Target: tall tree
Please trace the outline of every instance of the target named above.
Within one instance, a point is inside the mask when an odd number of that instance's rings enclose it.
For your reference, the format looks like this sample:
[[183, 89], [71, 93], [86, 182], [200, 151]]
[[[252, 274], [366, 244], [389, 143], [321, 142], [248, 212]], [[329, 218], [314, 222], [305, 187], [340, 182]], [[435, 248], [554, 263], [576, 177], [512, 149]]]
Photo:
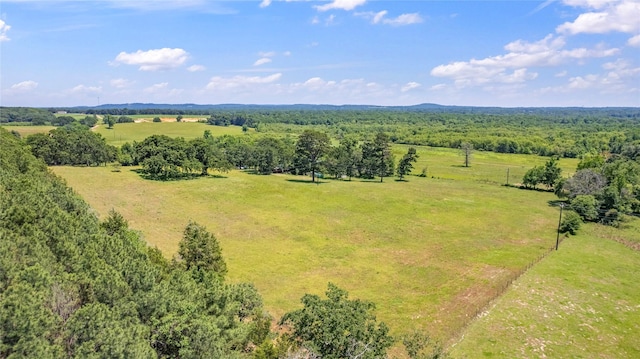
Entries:
[[178, 253], [180, 257], [185, 263], [187, 270], [194, 269], [197, 271], [212, 271], [222, 276], [226, 275], [227, 269], [226, 264], [222, 256], [221, 249], [218, 241], [213, 234], [207, 232], [206, 228], [194, 222], [190, 222], [187, 226], [184, 231], [183, 239], [180, 241]]
[[330, 142], [328, 135], [326, 133], [314, 130], [305, 130], [299, 137], [296, 146], [295, 154], [296, 160], [296, 167], [299, 172], [305, 173], [310, 171], [312, 176], [312, 182], [315, 182], [316, 172], [323, 155], [327, 152]]
[[391, 175], [394, 173], [394, 169], [393, 156], [391, 152], [391, 148], [389, 142], [389, 137], [386, 133], [382, 132], [378, 132], [375, 138], [373, 143], [374, 147], [374, 153], [378, 175], [380, 176], [380, 182], [383, 182], [383, 177]]
[[397, 169], [397, 173], [398, 177], [402, 180], [404, 176], [410, 173], [413, 168], [413, 164], [417, 161], [418, 156], [414, 147], [409, 147], [407, 154], [405, 154], [398, 164]]
[[469, 167], [471, 158], [472, 156], [473, 148], [473, 144], [472, 144], [468, 142], [463, 142], [460, 146], [460, 148], [465, 159], [464, 164], [465, 167]]

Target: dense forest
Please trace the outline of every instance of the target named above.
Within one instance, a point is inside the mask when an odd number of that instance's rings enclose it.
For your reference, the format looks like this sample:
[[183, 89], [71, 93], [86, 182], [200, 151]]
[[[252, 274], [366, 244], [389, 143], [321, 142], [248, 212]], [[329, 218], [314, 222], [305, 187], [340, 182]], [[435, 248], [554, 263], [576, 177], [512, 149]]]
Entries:
[[[209, 106], [201, 105], [176, 105], [167, 109], [157, 105], [141, 106], [135, 109], [113, 105], [110, 107], [65, 109], [80, 111], [91, 115], [112, 116], [118, 119], [140, 114], [191, 115], [207, 115], [209, 124], [223, 126], [234, 125], [251, 127], [262, 133], [287, 133], [298, 134], [311, 127], [338, 139], [350, 135], [363, 142], [373, 133], [383, 132], [388, 134], [392, 143], [458, 148], [464, 143], [469, 143], [477, 150], [504, 153], [536, 154], [544, 156], [579, 157], [589, 153], [616, 152], [629, 143], [640, 141], [640, 108], [487, 108], [423, 105], [404, 107], [342, 106], [252, 106], [230, 105]], [[0, 108], [0, 118], [10, 121], [14, 117], [26, 122], [25, 109]]]

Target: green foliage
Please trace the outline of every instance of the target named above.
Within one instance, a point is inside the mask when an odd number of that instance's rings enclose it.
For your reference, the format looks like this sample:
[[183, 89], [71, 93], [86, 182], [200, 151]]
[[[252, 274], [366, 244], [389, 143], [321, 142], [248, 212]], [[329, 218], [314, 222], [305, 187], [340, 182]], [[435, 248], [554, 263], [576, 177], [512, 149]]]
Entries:
[[65, 115], [66, 116], [61, 116], [55, 117], [55, 119], [51, 121], [51, 124], [55, 126], [64, 126], [72, 123], [76, 121], [74, 117]]
[[544, 167], [540, 166], [535, 166], [526, 172], [523, 178], [523, 185], [527, 188], [536, 188], [536, 186], [542, 182], [544, 171]]
[[211, 357], [238, 358], [265, 340], [271, 318], [263, 313], [261, 297], [251, 284], [226, 285], [220, 280], [226, 269], [216, 239], [195, 223], [190, 223], [185, 232], [185, 266], [169, 264], [157, 250], [148, 248], [136, 232], [129, 230], [125, 219], [113, 210], [101, 224], [92, 210], [58, 178], [49, 173], [43, 163], [32, 156], [26, 146], [8, 132], [0, 129], [0, 357], [77, 358], [192, 358]]
[[463, 142], [460, 146], [461, 151], [463, 156], [464, 156], [464, 164], [465, 168], [470, 166], [470, 161], [472, 156], [473, 150], [473, 144], [468, 142]]
[[592, 195], [579, 195], [571, 200], [571, 208], [577, 213], [586, 221], [594, 221], [599, 218], [598, 209], [598, 202], [596, 198]]
[[95, 126], [98, 120], [96, 116], [95, 115], [93, 116], [85, 116], [82, 120], [81, 118], [80, 123], [86, 126], [91, 128], [91, 127]]
[[328, 299], [322, 300], [319, 296], [306, 294], [302, 297], [303, 308], [286, 314], [281, 318], [281, 324], [288, 324], [292, 326], [292, 333], [301, 345], [308, 347], [311, 351], [326, 359], [351, 358], [385, 358], [387, 349], [392, 345], [393, 339], [388, 334], [388, 329], [384, 323], [377, 323], [375, 317], [371, 312], [375, 307], [372, 303], [359, 300], [348, 300], [348, 293], [329, 282], [326, 294]]
[[49, 165], [78, 165], [95, 166], [115, 160], [117, 151], [115, 147], [106, 144], [105, 139], [99, 134], [91, 132], [84, 126], [72, 128], [66, 127], [52, 130], [47, 134], [34, 134], [27, 137], [26, 141], [30, 146], [33, 154], [42, 159]]
[[417, 331], [414, 331], [409, 334], [404, 335], [402, 338], [402, 342], [410, 359], [443, 359], [449, 357], [440, 343], [434, 341], [427, 335]]
[[52, 112], [42, 109], [16, 107], [0, 107], [0, 123], [10, 123], [12, 122], [29, 123], [33, 125], [40, 125], [51, 124], [56, 120], [55, 116]]
[[564, 213], [559, 229], [560, 233], [569, 233], [575, 235], [577, 231], [580, 227], [583, 222], [582, 221], [581, 216], [577, 213], [567, 209]]
[[105, 115], [103, 118], [103, 123], [107, 125], [109, 129], [112, 129], [117, 121], [115, 117], [111, 115]]
[[214, 272], [222, 277], [226, 274], [227, 270], [225, 261], [222, 257], [221, 249], [217, 239], [203, 227], [194, 222], [190, 222], [185, 229], [182, 241], [179, 244], [178, 254], [185, 265], [187, 270], [193, 270], [197, 272], [208, 271]]
[[416, 153], [416, 149], [411, 146], [408, 150], [407, 154], [405, 154], [398, 164], [397, 169], [397, 174], [400, 179], [403, 179], [404, 176], [411, 173], [413, 166], [419, 156]]
[[108, 212], [108, 216], [106, 220], [99, 225], [111, 236], [117, 233], [125, 233], [128, 228], [128, 223], [124, 217], [119, 213], [112, 209]]
[[313, 130], [305, 130], [299, 137], [295, 149], [295, 166], [298, 173], [311, 173], [312, 178], [312, 182], [315, 182], [316, 174], [319, 164], [329, 147], [330, 141], [326, 133]]
[[554, 189], [557, 185], [561, 183], [561, 177], [562, 169], [558, 165], [558, 159], [553, 157], [546, 162], [544, 166], [535, 166], [526, 172], [523, 178], [523, 185], [527, 188], [533, 188], [535, 189], [538, 184], [543, 184], [549, 189]]
[[161, 118], [156, 116], [157, 117], [154, 117], [152, 121], [155, 123], [159, 123], [162, 122]]

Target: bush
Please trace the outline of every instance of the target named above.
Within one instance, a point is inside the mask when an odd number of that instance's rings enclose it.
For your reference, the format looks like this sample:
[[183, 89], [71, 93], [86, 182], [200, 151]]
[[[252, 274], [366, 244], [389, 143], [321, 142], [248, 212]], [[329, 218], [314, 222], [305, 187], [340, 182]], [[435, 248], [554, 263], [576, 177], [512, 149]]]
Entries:
[[162, 122], [160, 118], [161, 117], [154, 117], [153, 120], [154, 123], [157, 123]]
[[586, 221], [594, 221], [598, 219], [598, 202], [594, 196], [590, 195], [577, 195], [571, 202], [571, 208], [577, 213]]
[[577, 230], [579, 229], [581, 224], [582, 224], [582, 220], [579, 214], [573, 211], [566, 211], [564, 216], [561, 222], [560, 229], [560, 233], [570, 233], [571, 235], [575, 235]]

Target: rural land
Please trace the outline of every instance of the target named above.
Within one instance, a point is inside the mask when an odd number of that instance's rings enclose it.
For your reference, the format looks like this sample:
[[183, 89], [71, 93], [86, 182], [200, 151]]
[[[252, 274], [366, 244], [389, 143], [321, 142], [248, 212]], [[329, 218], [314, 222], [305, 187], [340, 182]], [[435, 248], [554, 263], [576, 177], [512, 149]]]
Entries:
[[248, 359], [339, 358], [639, 358], [640, 347], [640, 107], [556, 107], [514, 108], [447, 106], [215, 105], [137, 103], [55, 108], [0, 107], [0, 358], [244, 358]]

